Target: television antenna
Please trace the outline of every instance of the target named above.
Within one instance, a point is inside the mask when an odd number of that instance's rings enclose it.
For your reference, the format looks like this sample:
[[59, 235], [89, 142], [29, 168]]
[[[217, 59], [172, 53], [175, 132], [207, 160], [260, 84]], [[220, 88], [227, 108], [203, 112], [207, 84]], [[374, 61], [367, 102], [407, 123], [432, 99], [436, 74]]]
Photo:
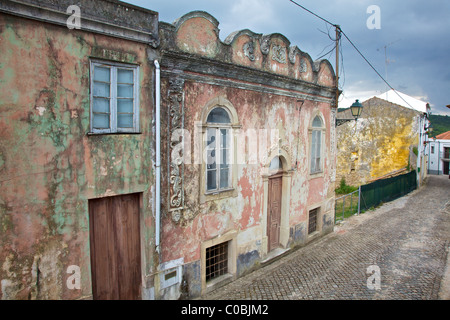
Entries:
[[[389, 63], [393, 63], [396, 61], [394, 60], [389, 60], [387, 56], [387, 48], [397, 42], [401, 40], [402, 39], [398, 39], [398, 40], [392, 42], [388, 44], [384, 45], [385, 46], [376, 50], [379, 51], [384, 48], [385, 60], [385, 76], [386, 82], [388, 79], [388, 65]], [[389, 91], [387, 87], [386, 94], [386, 96], [388, 91]], [[387, 100], [387, 95], [386, 98]]]

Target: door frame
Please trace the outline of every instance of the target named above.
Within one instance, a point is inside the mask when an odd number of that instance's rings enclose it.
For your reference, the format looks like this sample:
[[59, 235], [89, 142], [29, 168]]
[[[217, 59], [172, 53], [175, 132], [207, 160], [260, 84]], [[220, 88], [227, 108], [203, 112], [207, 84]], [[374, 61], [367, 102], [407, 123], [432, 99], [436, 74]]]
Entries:
[[261, 252], [263, 257], [269, 253], [269, 248], [267, 228], [268, 226], [269, 192], [269, 168], [271, 160], [277, 156], [281, 159], [282, 169], [277, 173], [282, 175], [282, 188], [281, 211], [279, 241], [279, 247], [283, 248], [287, 248], [289, 237], [289, 214], [290, 190], [292, 174], [290, 157], [286, 150], [278, 148], [270, 153], [266, 159], [262, 176], [264, 193], [263, 198], [263, 203], [262, 232], [262, 248]]
[[450, 164], [448, 160], [443, 160], [443, 175], [448, 175], [450, 172]]

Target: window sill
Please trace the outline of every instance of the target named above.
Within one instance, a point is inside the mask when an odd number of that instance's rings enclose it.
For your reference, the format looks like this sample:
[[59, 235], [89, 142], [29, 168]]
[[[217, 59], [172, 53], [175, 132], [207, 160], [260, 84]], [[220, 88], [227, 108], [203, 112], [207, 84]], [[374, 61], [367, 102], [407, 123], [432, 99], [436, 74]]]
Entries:
[[206, 282], [206, 287], [205, 292], [201, 293], [204, 294], [213, 291], [233, 281], [234, 279], [234, 275], [230, 273], [227, 273], [227, 274], [220, 276], [214, 279], [210, 280]]
[[112, 133], [104, 132], [90, 132], [86, 133], [87, 136], [91, 136], [108, 135], [139, 135], [143, 133], [139, 131], [140, 132], [116, 132]]
[[229, 188], [227, 189], [223, 189], [215, 191], [209, 191], [205, 192], [205, 196], [214, 195], [216, 195], [227, 192], [232, 191], [235, 189], [233, 188]]
[[322, 171], [318, 171], [320, 172], [310, 173], [309, 175], [309, 179], [313, 179], [322, 177], [324, 176], [324, 172]]
[[318, 230], [317, 230], [313, 232], [309, 234], [308, 233], [307, 239], [307, 243], [309, 243], [309, 242], [314, 240], [319, 237], [321, 232]]
[[218, 191], [204, 193], [204, 194], [200, 196], [200, 203], [205, 203], [211, 201], [219, 200], [227, 198], [236, 197], [237, 195], [237, 190], [234, 188], [230, 188], [232, 189], [229, 189]]

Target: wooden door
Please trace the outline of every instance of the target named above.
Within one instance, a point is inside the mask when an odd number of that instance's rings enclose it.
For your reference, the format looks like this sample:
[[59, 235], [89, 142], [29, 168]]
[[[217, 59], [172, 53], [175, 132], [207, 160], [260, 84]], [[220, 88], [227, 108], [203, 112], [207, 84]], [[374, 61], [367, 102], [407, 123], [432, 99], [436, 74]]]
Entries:
[[443, 173], [444, 175], [448, 175], [449, 173], [449, 162], [447, 161], [443, 161]]
[[269, 202], [268, 209], [268, 228], [267, 232], [268, 236], [269, 251], [270, 251], [280, 246], [279, 245], [281, 216], [282, 185], [282, 175], [277, 175], [269, 178], [269, 193], [268, 197]]
[[140, 299], [141, 293], [141, 269], [140, 246], [139, 210], [140, 206], [139, 194], [131, 194], [127, 195], [111, 197], [89, 200], [90, 231], [91, 263], [93, 294], [93, 299], [110, 300], [129, 300]]

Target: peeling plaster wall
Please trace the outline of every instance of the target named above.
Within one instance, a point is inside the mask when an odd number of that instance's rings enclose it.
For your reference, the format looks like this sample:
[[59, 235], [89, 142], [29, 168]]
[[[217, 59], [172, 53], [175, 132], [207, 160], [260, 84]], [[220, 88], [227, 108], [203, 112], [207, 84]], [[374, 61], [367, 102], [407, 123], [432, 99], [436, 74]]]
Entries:
[[[143, 277], [153, 272], [154, 221], [151, 205], [153, 178], [152, 148], [153, 68], [148, 55], [156, 55], [154, 50], [147, 45], [45, 23], [0, 13], [0, 128], [2, 160], [0, 170], [0, 299], [77, 299], [91, 296], [91, 284], [88, 199], [137, 192], [143, 192], [143, 210], [141, 218]], [[91, 57], [140, 65], [140, 127], [142, 134], [128, 135], [89, 135], [89, 61]], [[81, 289], [69, 290], [66, 285], [69, 265], [78, 265], [81, 271]]]
[[[163, 122], [162, 142], [163, 170], [162, 201], [162, 262], [184, 258], [184, 279], [187, 288], [181, 296], [192, 297], [205, 293], [206, 287], [201, 275], [205, 272], [201, 253], [202, 244], [219, 242], [223, 239], [231, 239], [236, 248], [231, 257], [236, 264], [234, 277], [238, 277], [257, 267], [267, 255], [267, 181], [268, 165], [274, 156], [283, 155], [284, 170], [283, 187], [284, 225], [280, 241], [285, 248], [301, 245], [332, 230], [334, 218], [334, 182], [335, 170], [334, 111], [331, 106], [334, 98], [334, 72], [328, 61], [313, 62], [309, 55], [290, 45], [289, 41], [281, 34], [263, 35], [244, 30], [233, 33], [223, 43], [218, 39], [218, 20], [204, 12], [192, 12], [177, 20], [173, 25], [160, 23], [160, 33], [162, 57], [162, 84]], [[202, 122], [209, 109], [218, 105], [230, 106], [233, 112], [232, 128], [237, 136], [247, 134], [255, 143], [251, 144], [245, 139], [238, 140], [240, 161], [236, 162], [233, 173], [233, 190], [213, 195], [205, 195], [203, 166], [195, 162], [194, 150], [202, 143], [195, 140], [196, 129], [201, 138]], [[310, 134], [311, 122], [317, 114], [324, 119], [323, 141], [323, 171], [315, 175], [309, 175]], [[181, 140], [172, 136], [179, 128], [189, 133], [184, 143], [184, 151], [191, 150], [190, 157], [174, 164], [173, 157], [182, 154], [176, 146]], [[320, 207], [319, 232], [310, 237], [307, 232], [308, 210]], [[273, 132], [278, 132], [277, 136], [269, 136]], [[173, 200], [180, 200], [175, 206]], [[164, 298], [164, 291], [159, 297]]]
[[[417, 165], [417, 158], [412, 149], [419, 144], [419, 112], [394, 104], [379, 98], [375, 97], [363, 102], [363, 115], [355, 122], [345, 123], [337, 128], [337, 175], [336, 181], [337, 187], [344, 176], [347, 184], [357, 186], [391, 173], [407, 168], [415, 169]], [[351, 118], [350, 110], [339, 113], [339, 118]]]

